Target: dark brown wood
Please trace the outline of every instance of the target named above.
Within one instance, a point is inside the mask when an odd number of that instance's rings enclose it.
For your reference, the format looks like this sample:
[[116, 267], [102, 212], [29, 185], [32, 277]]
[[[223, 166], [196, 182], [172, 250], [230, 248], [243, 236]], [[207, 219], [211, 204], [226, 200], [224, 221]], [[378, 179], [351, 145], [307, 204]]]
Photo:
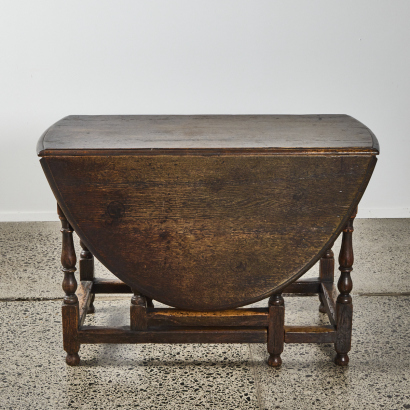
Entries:
[[[347, 365], [350, 346], [352, 312], [350, 275], [353, 261], [351, 237], [353, 212], [360, 200], [372, 174], [379, 149], [377, 140], [369, 129], [351, 117], [342, 115], [324, 115], [285, 116], [266, 115], [262, 116], [69, 116], [55, 124], [40, 139], [38, 149], [44, 171], [59, 205], [63, 239], [62, 263], [64, 274], [63, 335], [68, 365], [78, 365], [80, 343], [267, 343], [270, 366], [280, 366], [284, 343], [335, 343], [337, 365]], [[86, 314], [92, 311], [95, 293], [132, 293], [129, 328], [104, 328], [83, 326]], [[319, 294], [322, 311], [328, 314], [331, 326], [284, 326], [284, 302], [282, 294], [299, 295]], [[344, 229], [340, 261], [339, 296], [335, 296], [333, 243]], [[73, 227], [80, 238], [82, 250], [80, 257], [80, 285], [76, 293], [77, 283], [74, 275], [76, 262], [72, 237]], [[119, 280], [95, 279], [93, 255], [101, 261]], [[320, 260], [319, 278], [297, 280]], [[261, 309], [238, 308], [270, 296], [269, 307]], [[153, 299], [174, 308], [154, 309]]]
[[138, 331], [133, 331], [128, 327], [120, 327], [114, 328], [90, 326], [86, 326], [79, 330], [79, 338], [80, 342], [85, 344], [94, 343], [267, 343], [267, 329], [263, 327], [259, 328], [251, 328], [247, 327], [241, 328], [225, 328], [221, 327], [211, 328], [183, 328], [179, 329], [173, 328], [160, 330]]
[[[334, 254], [332, 250], [332, 246], [327, 249], [325, 253], [320, 260], [319, 269], [319, 278], [321, 282], [329, 282], [334, 283]], [[326, 314], [326, 310], [324, 304], [323, 297], [322, 293], [319, 293], [319, 298], [320, 302], [319, 311]]]
[[284, 317], [285, 311], [284, 304], [284, 300], [281, 294], [275, 294], [270, 297], [269, 302], [269, 314], [268, 337], [267, 349], [270, 355], [268, 360], [268, 364], [273, 367], [278, 367], [282, 365], [282, 360], [280, 356], [283, 351], [284, 343]]
[[92, 302], [93, 296], [91, 291], [92, 287], [92, 281], [80, 281], [76, 294], [78, 299], [79, 305], [79, 326], [83, 325], [87, 313], [90, 313], [90, 306]]
[[147, 330], [147, 302], [146, 297], [142, 295], [135, 291], [133, 297], [131, 298], [130, 313], [130, 324], [131, 330]]
[[332, 326], [285, 326], [285, 343], [334, 343], [336, 338], [336, 329]]
[[[80, 239], [80, 245], [82, 248], [80, 255], [79, 265], [80, 277], [80, 281], [94, 281], [94, 258], [92, 254], [88, 249], [84, 243]], [[95, 313], [95, 308], [93, 303], [94, 301], [94, 294], [92, 294], [88, 308], [87, 312], [88, 314]]]
[[325, 282], [329, 282], [333, 283], [334, 281], [334, 264], [335, 266], [334, 258], [334, 254], [332, 250], [333, 243], [332, 246], [328, 248], [320, 260], [319, 269], [319, 277], [320, 281]]
[[268, 308], [259, 308], [237, 309], [221, 311], [204, 312], [186, 311], [175, 309], [166, 309], [160, 308], [158, 309], [148, 310], [148, 321], [149, 327], [166, 326], [207, 326], [213, 327], [217, 326], [228, 327], [243, 327], [248, 326], [253, 327], [268, 326]]
[[[284, 293], [291, 294], [299, 294], [312, 295], [320, 292], [321, 287], [321, 283], [319, 278], [302, 278], [290, 284], [284, 289]], [[121, 280], [115, 279], [95, 278], [93, 285], [93, 291], [95, 294], [104, 293], [104, 294], [111, 293], [132, 293], [131, 288]], [[147, 303], [149, 307], [151, 306], [149, 301], [147, 297]]]
[[[71, 222], [92, 253], [121, 280], [147, 297], [180, 309], [210, 311], [239, 307], [262, 299], [292, 283], [315, 263], [345, 225], [350, 207], [358, 201], [374, 165], [374, 157], [356, 156], [303, 156], [291, 157], [285, 156], [247, 156], [209, 156], [47, 157], [42, 159], [51, 184], [57, 183], [54, 194], [62, 196]], [[323, 181], [327, 181], [328, 189], [323, 193]]]
[[80, 245], [82, 249], [81, 253], [80, 254], [79, 266], [80, 276], [80, 281], [93, 281], [94, 277], [94, 258], [92, 254], [88, 249], [84, 243], [84, 242], [80, 240]]
[[321, 286], [321, 292], [320, 294], [323, 299], [324, 312], [327, 313], [330, 323], [334, 326], [336, 326], [337, 319], [336, 316], [336, 305], [337, 293], [335, 285], [333, 283], [325, 282]]
[[66, 218], [59, 205], [57, 205], [57, 210], [62, 227], [61, 229], [62, 237], [62, 251], [61, 258], [62, 270], [64, 274], [64, 278], [62, 286], [65, 293], [62, 309], [63, 341], [64, 349], [67, 353], [66, 360], [67, 364], [73, 366], [79, 364], [80, 360], [78, 353], [80, 346], [78, 339], [79, 315], [79, 302], [76, 294], [77, 284], [74, 273], [76, 270], [76, 257], [73, 240], [73, 230]]
[[130, 287], [122, 281], [117, 279], [111, 279], [95, 278], [93, 283], [93, 287], [92, 289], [93, 293], [97, 294], [104, 293], [102, 294], [121, 293], [133, 293]]
[[316, 294], [320, 292], [321, 283], [319, 278], [302, 278], [288, 285], [283, 291], [283, 293], [301, 295], [299, 294], [307, 295], [311, 295]]
[[342, 244], [339, 257], [340, 270], [341, 274], [338, 281], [338, 288], [340, 293], [337, 299], [336, 307], [337, 325], [337, 332], [335, 344], [335, 349], [337, 353], [335, 359], [335, 364], [342, 366], [346, 366], [349, 361], [348, 353], [351, 347], [352, 319], [353, 310], [352, 299], [350, 294], [353, 285], [350, 274], [353, 269], [353, 265], [354, 259], [352, 239], [353, 227], [353, 221], [356, 215], [356, 210], [349, 219], [343, 232]]
[[205, 150], [219, 150], [240, 149], [241, 155], [247, 151], [255, 152], [278, 151], [283, 153], [283, 150], [321, 152], [360, 152], [378, 154], [378, 142], [371, 131], [360, 122], [347, 115], [205, 115], [143, 116], [67, 116], [49, 128], [42, 136], [36, 149], [40, 156], [53, 155], [66, 155], [66, 151], [70, 149], [70, 155], [97, 153], [101, 150], [110, 151], [110, 155], [119, 150], [121, 155], [140, 154], [145, 151], [162, 153], [171, 150], [184, 150], [189, 149], [190, 153]]

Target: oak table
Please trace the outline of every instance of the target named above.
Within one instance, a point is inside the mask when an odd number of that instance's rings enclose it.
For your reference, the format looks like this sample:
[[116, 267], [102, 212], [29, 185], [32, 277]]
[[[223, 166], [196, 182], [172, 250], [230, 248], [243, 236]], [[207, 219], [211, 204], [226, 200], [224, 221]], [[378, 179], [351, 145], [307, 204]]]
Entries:
[[[352, 320], [351, 275], [353, 260], [352, 235], [356, 209], [371, 177], [379, 150], [377, 139], [370, 130], [354, 118], [344, 115], [229, 115], [161, 116], [68, 116], [51, 126], [39, 140], [37, 150], [44, 171], [58, 204], [58, 212], [62, 225], [62, 261], [64, 300], [62, 310], [64, 347], [69, 365], [78, 365], [80, 345], [86, 343], [267, 343], [270, 366], [280, 366], [284, 343], [335, 343], [335, 364], [346, 366], [351, 343]], [[94, 312], [94, 295], [99, 293], [131, 293], [130, 327], [83, 326], [86, 315]], [[330, 324], [326, 326], [285, 326], [283, 294], [319, 294], [320, 312], [327, 313]], [[339, 262], [341, 272], [337, 291], [334, 280], [333, 242], [343, 232]], [[94, 255], [119, 279], [99, 279], [94, 276]], [[76, 257], [73, 242], [73, 231], [79, 236], [82, 249], [79, 264], [79, 285], [75, 277]], [[320, 277], [313, 279], [298, 279], [316, 263], [320, 263]], [[242, 308], [247, 305], [269, 297], [266, 308]], [[167, 304], [170, 308], [154, 308], [154, 300]]]

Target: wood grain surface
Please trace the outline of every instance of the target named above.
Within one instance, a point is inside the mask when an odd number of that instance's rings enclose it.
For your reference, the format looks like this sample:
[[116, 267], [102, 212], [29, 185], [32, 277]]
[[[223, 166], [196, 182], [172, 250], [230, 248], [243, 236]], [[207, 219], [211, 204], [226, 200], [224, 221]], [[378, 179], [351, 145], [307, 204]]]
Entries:
[[261, 299], [283, 288], [309, 269], [335, 240], [359, 201], [375, 166], [376, 158], [372, 155], [234, 155], [202, 156], [193, 155], [97, 156], [45, 156], [41, 161], [48, 180], [63, 211], [88, 249], [112, 272], [133, 289], [151, 298], [178, 308], [192, 310], [218, 310], [242, 306]]
[[306, 150], [378, 153], [378, 143], [376, 138], [368, 128], [358, 121], [348, 115], [195, 115], [145, 116], [74, 116], [63, 118], [47, 130], [39, 140], [37, 148], [38, 155], [66, 155], [69, 149], [71, 155], [101, 154], [101, 150], [110, 150], [112, 155], [119, 151], [152, 152], [191, 150], [189, 153], [213, 150], [220, 154], [222, 150], [233, 150], [267, 152], [300, 151]]

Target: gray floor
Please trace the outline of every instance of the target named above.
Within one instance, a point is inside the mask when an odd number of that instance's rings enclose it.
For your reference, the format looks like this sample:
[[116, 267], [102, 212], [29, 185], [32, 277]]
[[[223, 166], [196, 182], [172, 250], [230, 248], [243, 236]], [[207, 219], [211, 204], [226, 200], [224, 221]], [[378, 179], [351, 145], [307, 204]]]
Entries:
[[[79, 352], [83, 363], [78, 367], [72, 368], [65, 365], [61, 336], [61, 275], [59, 264], [60, 236], [58, 223], [0, 223], [0, 409], [59, 409], [70, 408], [93, 409], [135, 408], [158, 409], [189, 409], [196, 408], [217, 409], [335, 409], [410, 409], [410, 294], [409, 267], [406, 262], [410, 253], [410, 219], [360, 220], [355, 221], [354, 320], [351, 360], [349, 368], [339, 368], [332, 364], [333, 345], [285, 345], [282, 368], [278, 370], [266, 366], [266, 345], [84, 345]], [[129, 297], [120, 296], [98, 297], [95, 304], [97, 313], [86, 318], [89, 324], [113, 325], [128, 324]], [[285, 299], [287, 324], [324, 324], [324, 316], [318, 313], [317, 297]], [[110, 273], [97, 263], [98, 277], [109, 277]], [[318, 275], [314, 268], [308, 275]]]

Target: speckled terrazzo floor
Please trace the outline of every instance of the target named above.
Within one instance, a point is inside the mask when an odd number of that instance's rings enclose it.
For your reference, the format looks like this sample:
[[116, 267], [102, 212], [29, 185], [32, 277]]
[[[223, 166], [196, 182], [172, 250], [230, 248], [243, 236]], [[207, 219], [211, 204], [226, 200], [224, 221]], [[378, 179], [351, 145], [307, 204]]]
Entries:
[[[267, 354], [265, 345], [228, 344], [224, 345], [83, 345], [80, 350], [81, 366], [72, 368], [66, 365], [62, 348], [60, 300], [53, 300], [62, 296], [59, 266], [60, 241], [58, 223], [0, 223], [0, 358], [0, 409], [63, 409], [67, 408], [94, 409], [138, 408], [145, 409], [337, 409], [410, 409], [410, 288], [408, 258], [410, 247], [410, 220], [359, 220], [355, 226], [354, 316], [351, 362], [348, 368], [338, 368], [331, 362], [334, 352], [332, 345], [285, 345], [282, 369], [271, 369], [266, 364]], [[96, 314], [87, 316], [88, 324], [107, 325], [128, 324], [129, 297], [100, 297], [96, 301]], [[285, 298], [287, 324], [320, 324], [326, 319], [318, 311], [317, 297]], [[98, 277], [111, 275], [97, 263]]]

